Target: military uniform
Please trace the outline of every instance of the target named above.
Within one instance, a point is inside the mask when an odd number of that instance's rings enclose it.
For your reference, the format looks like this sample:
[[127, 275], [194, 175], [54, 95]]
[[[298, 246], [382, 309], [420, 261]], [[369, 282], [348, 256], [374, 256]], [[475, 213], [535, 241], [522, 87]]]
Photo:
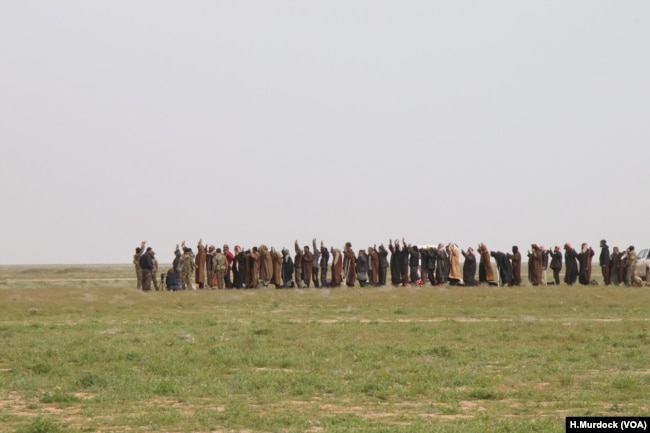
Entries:
[[213, 258], [213, 268], [216, 273], [217, 281], [217, 285], [218, 289], [225, 289], [225, 281], [226, 273], [228, 269], [227, 258], [225, 255], [218, 251]]
[[181, 262], [181, 290], [194, 290], [191, 280], [195, 269], [194, 258], [188, 253], [183, 255]]

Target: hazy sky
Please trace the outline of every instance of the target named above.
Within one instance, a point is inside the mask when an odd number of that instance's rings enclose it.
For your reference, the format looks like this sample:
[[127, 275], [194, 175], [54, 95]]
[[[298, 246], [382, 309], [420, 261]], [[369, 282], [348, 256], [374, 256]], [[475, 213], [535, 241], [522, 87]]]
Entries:
[[0, 0], [0, 264], [129, 263], [140, 240], [147, 240], [162, 263], [172, 261], [174, 245], [184, 239], [194, 247], [200, 237], [213, 244], [291, 246], [295, 239], [306, 245], [314, 236], [340, 248], [348, 240], [357, 249], [398, 237], [417, 244], [454, 241], [464, 248], [483, 241], [493, 250], [508, 250], [515, 244], [525, 251], [532, 242], [546, 245], [588, 242], [596, 247], [603, 237], [613, 246], [650, 245], [646, 219], [650, 210], [650, 3], [646, 0], [606, 1], [458, 1], [353, 1], [168, 1], [20, 1]]

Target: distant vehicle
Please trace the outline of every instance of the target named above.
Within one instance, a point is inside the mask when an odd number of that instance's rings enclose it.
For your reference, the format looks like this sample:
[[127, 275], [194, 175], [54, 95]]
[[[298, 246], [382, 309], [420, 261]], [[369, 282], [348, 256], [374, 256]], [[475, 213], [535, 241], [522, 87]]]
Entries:
[[636, 276], [642, 278], [643, 280], [650, 281], [648, 278], [650, 274], [650, 248], [646, 248], [639, 251], [637, 255]]

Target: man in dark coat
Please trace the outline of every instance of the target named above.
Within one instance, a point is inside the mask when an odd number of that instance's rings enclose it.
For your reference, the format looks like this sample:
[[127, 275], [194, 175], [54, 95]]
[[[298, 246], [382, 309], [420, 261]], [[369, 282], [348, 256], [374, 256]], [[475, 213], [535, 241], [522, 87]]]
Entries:
[[379, 271], [379, 285], [381, 286], [386, 285], [387, 270], [389, 269], [388, 252], [382, 243], [378, 248], [374, 247], [379, 257], [380, 268]]
[[592, 258], [595, 254], [592, 248], [585, 243], [581, 244], [581, 251], [578, 255], [579, 269], [579, 280], [580, 284], [585, 285], [590, 284], [591, 278], [592, 262]]
[[501, 285], [513, 286], [513, 272], [512, 265], [506, 254], [500, 251], [491, 251], [491, 256], [494, 257], [498, 268], [501, 281]]
[[394, 285], [398, 286], [401, 282], [401, 273], [400, 269], [401, 257], [401, 252], [398, 240], [394, 245], [392, 240], [389, 240], [389, 249], [391, 252], [390, 262], [391, 282]]
[[518, 246], [512, 246], [512, 254], [507, 254], [507, 258], [511, 261], [513, 274], [513, 285], [520, 286], [522, 282], [521, 277], [521, 255], [518, 250]]
[[473, 286], [477, 285], [476, 279], [476, 258], [474, 254], [474, 249], [470, 246], [467, 251], [461, 250], [461, 252], [464, 258], [463, 271], [463, 279], [464, 285], [469, 286]]
[[443, 284], [447, 283], [450, 267], [450, 262], [448, 254], [446, 248], [441, 242], [438, 246], [436, 253], [436, 279], [439, 284]]
[[293, 280], [294, 270], [294, 264], [290, 254], [289, 249], [283, 248], [282, 253], [282, 266], [281, 270], [282, 274], [282, 287], [286, 288], [290, 288], [294, 286]]
[[409, 256], [409, 279], [412, 284], [416, 284], [419, 278], [418, 272], [420, 263], [420, 253], [418, 248], [416, 245], [408, 246]]
[[550, 254], [551, 259], [550, 264], [551, 270], [552, 268], [554, 281], [556, 285], [560, 285], [560, 272], [562, 268], [562, 254], [559, 246], [555, 246], [554, 250]]
[[601, 249], [599, 259], [599, 264], [601, 268], [602, 273], [604, 282], [605, 285], [609, 285], [611, 280], [610, 279], [610, 257], [609, 248], [605, 240], [600, 240], [600, 247]]
[[531, 244], [531, 250], [528, 251], [528, 261], [530, 280], [533, 286], [537, 286], [543, 284], [543, 275], [542, 251], [537, 244]]
[[565, 273], [564, 282], [568, 285], [573, 285], [577, 281], [578, 275], [578, 271], [577, 252], [572, 247], [570, 243], [565, 243], [564, 247], [565, 253]]

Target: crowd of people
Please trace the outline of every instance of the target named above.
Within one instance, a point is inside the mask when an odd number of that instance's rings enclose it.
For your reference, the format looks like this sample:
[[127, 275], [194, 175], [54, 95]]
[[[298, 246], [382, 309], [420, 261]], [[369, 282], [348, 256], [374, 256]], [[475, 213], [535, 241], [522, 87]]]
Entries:
[[[389, 283], [396, 286], [449, 284], [453, 286], [496, 285], [518, 286], [522, 284], [522, 255], [517, 246], [513, 246], [510, 252], [492, 251], [482, 242], [475, 251], [471, 246], [465, 250], [453, 243], [424, 246], [411, 245], [402, 240], [389, 240], [387, 248], [382, 244], [355, 251], [349, 241], [342, 249], [327, 247], [313, 239], [311, 245], [300, 246], [297, 239], [294, 243], [294, 255], [286, 247], [279, 251], [274, 248], [261, 245], [245, 249], [236, 244], [232, 252], [227, 244], [220, 248], [199, 241], [195, 251], [183, 242], [175, 248], [172, 266], [158, 278], [158, 263], [153, 250], [144, 240], [135, 250], [133, 261], [136, 272], [138, 290], [150, 291], [152, 284], [157, 291], [217, 289], [254, 289], [272, 285], [278, 288], [340, 287], [343, 283], [349, 287], [383, 286]], [[591, 275], [594, 250], [584, 242], [578, 252], [568, 242], [563, 245], [564, 256], [559, 245], [550, 250], [541, 245], [532, 244], [527, 252], [528, 271], [527, 280], [534, 286], [560, 283], [560, 273], [564, 266], [564, 283], [568, 285], [579, 283], [585, 285], [596, 284]], [[635, 274], [637, 256], [633, 245], [621, 252], [617, 246], [610, 252], [606, 240], [601, 240], [600, 246], [599, 264], [605, 285], [638, 285], [642, 282]], [[552, 280], [547, 280], [546, 271], [552, 269]]]

